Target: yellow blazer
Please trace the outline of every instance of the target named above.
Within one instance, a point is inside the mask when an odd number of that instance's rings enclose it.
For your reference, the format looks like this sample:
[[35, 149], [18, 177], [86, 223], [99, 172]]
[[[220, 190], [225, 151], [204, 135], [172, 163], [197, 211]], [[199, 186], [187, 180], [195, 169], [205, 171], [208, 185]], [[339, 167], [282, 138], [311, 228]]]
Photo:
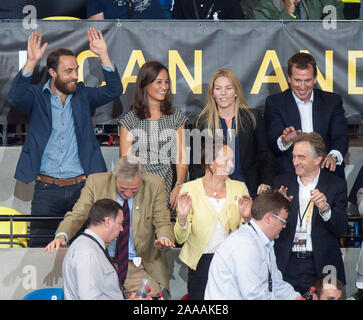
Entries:
[[[170, 212], [166, 205], [166, 198], [165, 183], [163, 179], [156, 175], [145, 173], [144, 179], [141, 183], [139, 190], [134, 197], [132, 217], [133, 229], [133, 238], [137, 253], [142, 258], [142, 262], [146, 270], [154, 280], [155, 279], [169, 291], [169, 281], [172, 271], [165, 260], [164, 253], [160, 252], [154, 245], [154, 241], [162, 237], [166, 237], [174, 242], [174, 237], [172, 224], [170, 220]], [[70, 240], [78, 232], [87, 220], [89, 211], [91, 207], [97, 200], [107, 198], [112, 199], [116, 201], [116, 186], [115, 179], [111, 171], [104, 173], [98, 173], [90, 175], [87, 179], [84, 187], [81, 192], [81, 195], [71, 211], [67, 213], [57, 229], [56, 233], [65, 232]]]
[[233, 232], [243, 223], [238, 208], [238, 197], [249, 194], [246, 185], [242, 182], [229, 179], [226, 180], [226, 199], [221, 211], [217, 213], [208, 200], [202, 182], [202, 177], [184, 184], [181, 189], [179, 194], [187, 192], [191, 199], [191, 207], [190, 212], [187, 218], [188, 223], [186, 228], [181, 227], [177, 220], [174, 226], [174, 233], [177, 242], [183, 245], [179, 256], [180, 260], [193, 270], [195, 270], [202, 255], [216, 226], [218, 219], [227, 233]]

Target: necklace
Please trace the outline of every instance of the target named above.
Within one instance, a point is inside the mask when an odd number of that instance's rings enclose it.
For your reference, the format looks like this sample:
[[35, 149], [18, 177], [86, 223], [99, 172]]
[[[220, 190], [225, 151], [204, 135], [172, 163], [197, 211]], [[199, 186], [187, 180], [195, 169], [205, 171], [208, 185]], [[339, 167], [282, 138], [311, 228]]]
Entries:
[[213, 190], [213, 186], [212, 186], [206, 182], [205, 178], [204, 177], [203, 182], [204, 187], [206, 195], [210, 194], [214, 197], [221, 196], [223, 196], [223, 192], [225, 192], [225, 185], [219, 190]]

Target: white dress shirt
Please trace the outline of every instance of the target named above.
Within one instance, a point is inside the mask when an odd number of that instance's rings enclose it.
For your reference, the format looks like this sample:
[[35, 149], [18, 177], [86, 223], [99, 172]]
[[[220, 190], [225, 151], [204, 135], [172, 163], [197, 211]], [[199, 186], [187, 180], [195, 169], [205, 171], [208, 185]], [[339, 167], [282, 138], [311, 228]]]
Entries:
[[[312, 245], [311, 234], [314, 203], [312, 205], [310, 214], [308, 208], [311, 198], [311, 190], [315, 190], [319, 179], [320, 173], [320, 169], [319, 172], [315, 178], [311, 182], [306, 185], [302, 184], [299, 176], [297, 176], [297, 180], [299, 187], [299, 211], [297, 221], [295, 237], [297, 233], [306, 233], [306, 247], [296, 248], [293, 245], [292, 251], [296, 252], [301, 251], [313, 251]], [[328, 221], [331, 217], [331, 209], [328, 212], [320, 216], [325, 220], [323, 221]]]
[[[292, 90], [292, 94], [297, 105], [299, 111], [301, 123], [301, 128], [302, 132], [306, 132], [308, 133], [314, 131], [313, 124], [313, 108], [312, 110], [314, 96], [314, 92], [312, 91], [309, 101], [305, 102], [301, 100], [295, 95]], [[337, 157], [337, 165], [341, 165], [343, 161], [343, 157], [341, 153], [337, 150], [326, 150], [329, 151], [329, 155], [333, 155]], [[284, 146], [280, 137], [277, 140], [277, 145], [281, 151], [285, 151], [290, 148], [291, 144]]]
[[[119, 286], [118, 277], [115, 269], [108, 259], [103, 251], [95, 241], [85, 236], [80, 235], [71, 245], [68, 249], [63, 261], [62, 270], [62, 274], [64, 286], [64, 294], [66, 300], [123, 300], [124, 298]], [[105, 248], [105, 243], [99, 236], [86, 228], [85, 232], [94, 237], [103, 248]]]
[[[301, 295], [294, 290], [292, 286], [283, 280], [281, 273], [278, 269], [276, 263], [276, 259], [273, 247], [274, 241], [269, 240], [252, 218], [251, 223], [252, 227], [248, 224], [243, 225], [229, 236], [218, 248], [211, 262], [205, 294], [205, 300], [284, 300], [295, 299]], [[269, 291], [268, 278], [269, 269], [270, 270], [272, 282], [272, 292]]]

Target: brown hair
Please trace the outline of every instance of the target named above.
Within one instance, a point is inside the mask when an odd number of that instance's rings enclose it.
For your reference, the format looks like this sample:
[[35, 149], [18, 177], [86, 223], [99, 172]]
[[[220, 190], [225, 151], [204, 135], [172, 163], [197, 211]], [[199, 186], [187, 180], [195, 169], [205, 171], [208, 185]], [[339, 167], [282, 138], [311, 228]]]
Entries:
[[224, 137], [220, 139], [216, 138], [206, 137], [204, 141], [202, 142], [201, 159], [201, 164], [205, 171], [206, 170], [208, 169], [211, 173], [210, 164], [211, 164], [215, 161], [220, 151], [224, 146], [228, 146], [227, 140]]
[[266, 213], [271, 212], [276, 215], [279, 215], [281, 209], [286, 209], [284, 210], [291, 211], [290, 203], [285, 196], [281, 194], [278, 190], [268, 190], [270, 191], [263, 192], [258, 196], [257, 196], [253, 202], [252, 209], [251, 213], [253, 218], [258, 221], [262, 220]]
[[289, 77], [293, 76], [292, 75], [292, 68], [294, 65], [297, 69], [302, 70], [308, 69], [310, 64], [312, 66], [314, 78], [317, 77], [317, 67], [315, 59], [311, 54], [306, 53], [302, 52], [299, 52], [295, 54], [288, 60], [288, 67], [287, 72]]
[[49, 54], [47, 58], [47, 64], [48, 70], [51, 68], [57, 71], [60, 56], [75, 56], [73, 52], [71, 50], [64, 48], [59, 48]]
[[[149, 61], [144, 64], [140, 69], [137, 76], [135, 93], [133, 102], [130, 109], [133, 110], [137, 117], [141, 119], [141, 120], [149, 118], [150, 116], [149, 106], [146, 87], [155, 80], [161, 71], [165, 69], [170, 79], [168, 69], [164, 65], [157, 61]], [[162, 113], [168, 115], [173, 113], [171, 90], [170, 85], [169, 87], [164, 101], [161, 102], [160, 108]]]
[[319, 134], [315, 132], [312, 132], [308, 133], [304, 132], [300, 134], [293, 140], [294, 145], [295, 144], [301, 142], [309, 142], [311, 146], [311, 153], [314, 158], [321, 157], [324, 159], [326, 155], [326, 149], [325, 144], [323, 139]]
[[324, 284], [326, 284], [327, 283], [332, 285], [342, 292], [344, 287], [341, 281], [335, 277], [334, 277], [329, 274], [322, 274], [315, 280], [313, 286], [318, 297], [319, 299], [322, 294], [324, 288]]
[[95, 202], [91, 208], [89, 212], [88, 222], [88, 226], [95, 226], [100, 224], [104, 221], [106, 217], [111, 217], [115, 221], [120, 209], [122, 212], [122, 208], [119, 203], [111, 199], [100, 199]]

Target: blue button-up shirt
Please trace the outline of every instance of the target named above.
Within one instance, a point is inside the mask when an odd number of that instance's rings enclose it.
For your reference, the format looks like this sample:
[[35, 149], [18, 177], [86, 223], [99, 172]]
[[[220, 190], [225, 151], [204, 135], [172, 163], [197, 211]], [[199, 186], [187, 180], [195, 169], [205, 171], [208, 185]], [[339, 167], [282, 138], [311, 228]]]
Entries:
[[78, 149], [74, 127], [74, 121], [72, 113], [71, 99], [74, 94], [68, 94], [64, 106], [62, 104], [60, 97], [52, 92], [50, 88], [50, 83], [51, 79], [50, 78], [43, 88], [43, 91], [49, 90], [51, 97], [52, 131], [44, 151], [41, 162], [40, 172], [48, 176], [63, 178], [68, 178], [78, 176], [84, 173], [78, 154]]
[[[41, 161], [40, 172], [45, 175], [60, 178], [69, 178], [85, 174], [79, 158], [78, 149], [74, 127], [74, 121], [72, 112], [71, 99], [74, 94], [68, 94], [64, 106], [62, 104], [60, 97], [52, 92], [50, 88], [51, 79], [49, 79], [43, 87], [43, 92], [49, 91], [51, 96], [52, 131], [49, 139], [43, 153]], [[103, 69], [109, 72], [113, 70], [110, 67], [102, 65]], [[24, 77], [30, 77], [34, 72], [29, 72], [24, 75]]]

